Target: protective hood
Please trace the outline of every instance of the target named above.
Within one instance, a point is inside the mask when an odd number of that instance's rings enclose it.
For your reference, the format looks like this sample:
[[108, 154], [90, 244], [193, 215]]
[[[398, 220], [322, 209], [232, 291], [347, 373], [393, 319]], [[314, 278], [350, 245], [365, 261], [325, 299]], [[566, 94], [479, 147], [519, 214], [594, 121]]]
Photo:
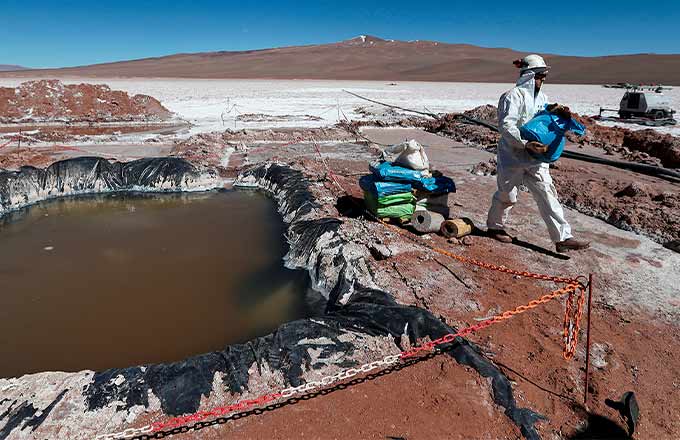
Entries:
[[542, 91], [535, 95], [535, 72], [527, 71], [519, 77], [514, 88], [504, 94], [499, 101], [499, 127], [501, 134], [498, 150], [498, 159], [499, 169], [519, 166], [540, 165], [540, 162], [529, 156], [525, 149], [526, 140], [522, 139], [519, 128], [527, 122], [540, 110], [547, 104], [547, 98]]
[[520, 75], [516, 83], [516, 86], [524, 90], [529, 92], [533, 96], [535, 88], [535, 72], [529, 70]]

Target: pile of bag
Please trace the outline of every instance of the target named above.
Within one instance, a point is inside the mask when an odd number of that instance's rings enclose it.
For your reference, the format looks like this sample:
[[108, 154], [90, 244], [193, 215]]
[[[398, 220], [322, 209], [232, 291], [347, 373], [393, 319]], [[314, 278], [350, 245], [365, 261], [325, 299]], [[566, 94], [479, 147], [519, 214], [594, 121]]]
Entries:
[[391, 147], [388, 152], [400, 154], [393, 162], [381, 161], [370, 165], [371, 174], [361, 177], [359, 182], [364, 194], [365, 205], [375, 216], [382, 219], [392, 218], [404, 221], [410, 219], [415, 211], [419, 209], [439, 212], [448, 217], [448, 194], [455, 191], [455, 185], [453, 180], [436, 172], [432, 173], [429, 169], [429, 161], [422, 146], [414, 140]]

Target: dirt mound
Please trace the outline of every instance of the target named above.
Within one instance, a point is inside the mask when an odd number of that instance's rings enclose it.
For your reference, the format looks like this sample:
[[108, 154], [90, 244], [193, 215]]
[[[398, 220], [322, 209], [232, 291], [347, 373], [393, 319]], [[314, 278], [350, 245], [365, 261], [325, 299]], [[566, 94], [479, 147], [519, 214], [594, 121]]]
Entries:
[[590, 117], [574, 114], [574, 118], [586, 127], [586, 135], [582, 137], [570, 132], [566, 134], [569, 141], [580, 144], [586, 144], [595, 146], [606, 149], [608, 147], [621, 146], [627, 129], [619, 127], [608, 127], [598, 124], [597, 121]]
[[[486, 127], [475, 124], [455, 113], [441, 115], [438, 120], [428, 120], [422, 123], [422, 127], [427, 131], [444, 135], [461, 142], [478, 145], [485, 147], [495, 147], [499, 141], [499, 137], [498, 133]], [[485, 105], [463, 113], [468, 117], [495, 125], [497, 124], [495, 113], [498, 110], [493, 106], [489, 105]]]
[[574, 115], [576, 119], [587, 127], [586, 136], [580, 137], [572, 133], [567, 133], [567, 138], [571, 141], [578, 144], [595, 146], [603, 149], [610, 154], [618, 153], [628, 160], [643, 163], [662, 166], [669, 168], [680, 168], [680, 138], [667, 134], [660, 133], [652, 129], [632, 130], [621, 127], [609, 127], [600, 125], [592, 118], [586, 116]]
[[561, 200], [566, 205], [588, 215], [594, 216], [622, 229], [645, 235], [663, 244], [680, 239], [680, 197], [676, 187], [654, 179], [633, 175], [624, 171], [591, 164], [587, 167], [572, 161], [566, 163], [562, 162], [551, 173], [556, 183]]
[[496, 125], [498, 120], [498, 110], [495, 106], [487, 104], [488, 105], [483, 105], [467, 111], [463, 112], [463, 114], [471, 118], [479, 120]]
[[139, 94], [131, 97], [125, 92], [112, 90], [109, 86], [88, 84], [66, 85], [57, 80], [24, 81], [18, 88], [0, 88], [0, 123], [63, 122], [67, 123], [84, 122], [135, 122], [160, 121], [169, 119], [173, 114], [153, 97]]
[[652, 156], [660, 159], [662, 166], [670, 168], [680, 168], [680, 138], [667, 134], [663, 134], [651, 129], [635, 131], [628, 130], [625, 134], [622, 147], [635, 151], [646, 153]]

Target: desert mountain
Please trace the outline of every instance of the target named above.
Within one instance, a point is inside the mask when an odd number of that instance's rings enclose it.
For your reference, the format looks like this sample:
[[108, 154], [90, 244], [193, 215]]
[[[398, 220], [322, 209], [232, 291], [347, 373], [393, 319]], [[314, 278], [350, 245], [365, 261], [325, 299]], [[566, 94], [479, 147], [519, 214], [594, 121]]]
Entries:
[[[368, 36], [362, 36], [337, 43], [243, 51], [228, 51], [182, 54], [69, 68], [34, 70], [1, 74], [2, 76], [59, 77], [67, 76], [90, 77], [140, 77], [330, 79], [405, 81], [451, 81], [506, 82], [513, 81], [517, 73], [511, 62], [527, 54], [507, 48], [486, 48], [465, 44], [453, 44], [430, 41], [397, 41]], [[551, 83], [613, 83], [620, 82], [680, 85], [680, 55], [664, 55], [646, 54], [594, 57], [565, 56], [546, 54], [546, 59], [553, 67]]]
[[0, 71], [10, 71], [23, 70], [27, 68], [17, 65], [12, 65], [0, 64]]

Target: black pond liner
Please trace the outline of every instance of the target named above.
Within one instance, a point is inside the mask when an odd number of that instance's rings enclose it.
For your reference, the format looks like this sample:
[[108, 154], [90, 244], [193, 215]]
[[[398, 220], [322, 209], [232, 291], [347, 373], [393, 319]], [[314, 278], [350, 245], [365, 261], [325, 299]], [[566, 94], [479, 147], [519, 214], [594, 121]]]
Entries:
[[0, 216], [10, 211], [50, 198], [70, 195], [119, 191], [141, 190], [158, 191], [179, 191], [189, 189], [204, 177], [192, 164], [180, 158], [146, 158], [125, 163], [113, 162], [97, 157], [82, 157], [55, 162], [45, 169], [28, 166], [21, 167], [19, 171], [0, 171]]
[[[303, 371], [324, 368], [324, 363], [315, 363], [309, 353], [313, 348], [319, 359], [329, 358], [338, 353], [349, 355], [362, 352], [362, 347], [343, 341], [342, 335], [350, 331], [373, 336], [401, 337], [406, 327], [412, 344], [421, 338], [435, 339], [455, 331], [424, 309], [397, 304], [389, 292], [366, 286], [375, 285], [364, 256], [352, 251], [352, 243], [346, 240], [340, 230], [343, 220], [328, 217], [318, 218], [319, 206], [310, 190], [308, 178], [301, 172], [281, 164], [269, 163], [245, 170], [238, 181], [265, 191], [275, 198], [288, 229], [289, 252], [286, 258], [288, 267], [308, 270], [313, 284], [329, 298], [324, 316], [285, 323], [272, 333], [245, 343], [228, 346], [223, 350], [194, 356], [179, 362], [113, 369], [95, 373], [91, 382], [82, 389], [89, 410], [93, 411], [115, 403], [119, 412], [137, 405], [149, 406], [148, 391], [152, 391], [160, 400], [162, 411], [171, 416], [195, 412], [199, 409], [201, 397], [211, 394], [215, 374], [219, 373], [224, 385], [233, 394], [242, 394], [248, 387], [250, 367], [255, 364], [260, 369], [266, 365], [270, 371], [279, 371], [291, 387], [303, 384]], [[24, 191], [30, 195], [25, 201], [67, 194], [74, 187], [75, 191], [122, 190], [134, 187], [167, 188], [167, 181], [178, 187], [197, 176], [196, 170], [182, 159], [145, 159], [125, 164], [112, 164], [99, 158], [83, 158], [58, 162], [47, 169], [23, 168], [17, 173], [0, 172], [0, 213], [20, 204]], [[517, 407], [509, 380], [499, 369], [483, 356], [474, 344], [458, 337], [445, 351], [459, 363], [469, 366], [491, 381], [494, 402], [504, 408], [506, 415], [516, 424], [526, 439], [540, 439], [534, 424], [544, 417], [528, 409]], [[36, 423], [29, 411], [12, 412], [0, 432], [0, 440], [25, 418], [27, 423]], [[358, 362], [347, 360], [337, 365], [342, 368], [356, 367]], [[13, 407], [28, 407], [30, 402], [14, 402]], [[155, 319], [173, 319], [158, 315]], [[119, 375], [126, 379], [114, 381]], [[320, 345], [319, 340], [330, 341]]]

